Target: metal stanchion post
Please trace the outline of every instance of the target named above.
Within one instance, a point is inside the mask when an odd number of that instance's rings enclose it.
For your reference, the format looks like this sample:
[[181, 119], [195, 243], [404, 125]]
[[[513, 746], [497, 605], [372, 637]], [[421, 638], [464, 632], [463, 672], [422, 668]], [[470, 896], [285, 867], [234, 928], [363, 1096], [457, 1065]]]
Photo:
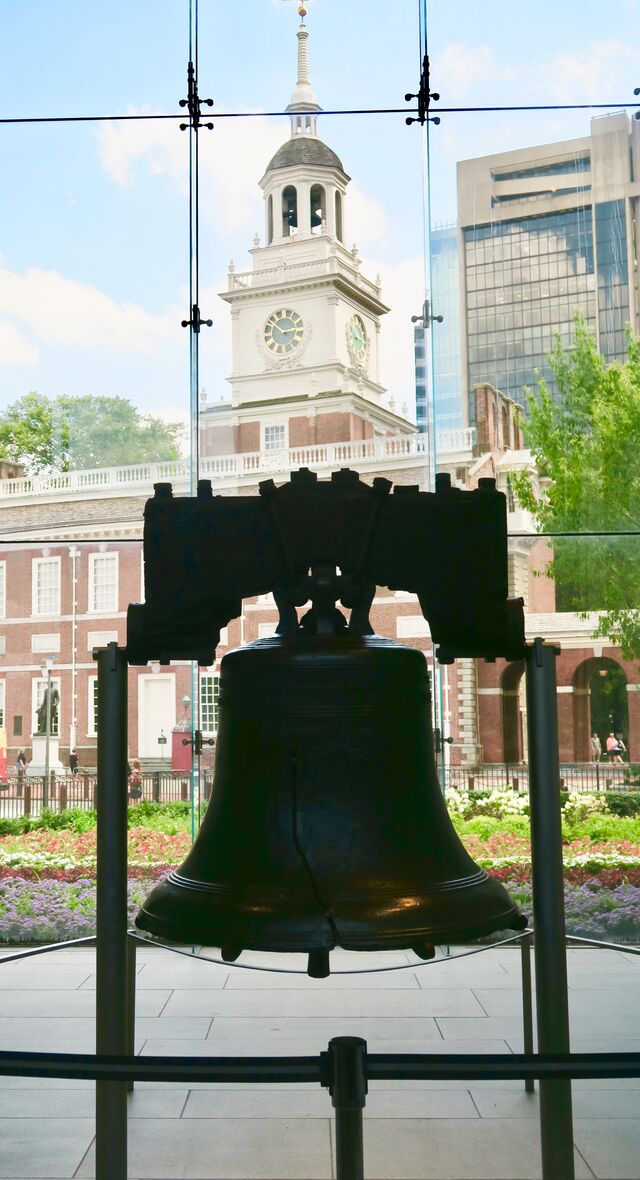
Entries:
[[[128, 985], [127, 1008], [127, 1026], [128, 1042], [127, 1053], [131, 1056], [135, 1055], [135, 1011], [136, 997], [137, 943], [135, 938], [127, 938], [127, 971]], [[134, 1080], [128, 1080], [127, 1088], [130, 1093], [134, 1088]]]
[[[556, 648], [536, 638], [526, 651], [527, 720], [530, 775], [531, 848], [532, 867], [538, 1048], [541, 1053], [568, 1053], [570, 1048], [563, 877], [558, 730], [556, 695]], [[569, 1079], [540, 1082], [540, 1116], [543, 1180], [574, 1180], [574, 1160], [571, 1086]]]
[[[525, 1053], [530, 1054], [534, 1053], [533, 1034], [533, 1010], [531, 972], [531, 934], [524, 934], [520, 942], [521, 958], [523, 1017], [523, 1045]], [[527, 1093], [533, 1093], [535, 1088], [534, 1078], [525, 1078], [525, 1089]]]
[[366, 1073], [366, 1041], [356, 1037], [337, 1037], [330, 1040], [328, 1054], [322, 1054], [327, 1068], [327, 1079], [325, 1083], [329, 1088], [335, 1113], [336, 1157], [336, 1180], [363, 1180], [364, 1175], [363, 1154], [363, 1111], [366, 1101], [367, 1086]]
[[[96, 1050], [98, 1054], [126, 1054], [128, 1049], [127, 898], [127, 664], [125, 651], [111, 642], [107, 648], [94, 653], [98, 666], [97, 878], [96, 993]], [[127, 1180], [127, 1081], [97, 1081], [96, 1086], [96, 1180]]]

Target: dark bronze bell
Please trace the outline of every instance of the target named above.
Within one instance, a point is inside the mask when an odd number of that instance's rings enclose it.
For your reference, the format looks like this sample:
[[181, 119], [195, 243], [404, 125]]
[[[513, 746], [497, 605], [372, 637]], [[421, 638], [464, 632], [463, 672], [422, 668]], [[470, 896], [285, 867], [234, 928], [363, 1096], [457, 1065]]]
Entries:
[[328, 975], [330, 948], [370, 951], [411, 948], [423, 957], [431, 957], [434, 944], [460, 943], [506, 928], [521, 929], [524, 921], [502, 885], [475, 864], [457, 837], [447, 813], [436, 771], [427, 667], [423, 653], [375, 635], [358, 635], [345, 630], [319, 634], [296, 630], [231, 651], [222, 660], [216, 766], [212, 795], [198, 838], [182, 866], [155, 887], [138, 914], [137, 926], [166, 941], [222, 947], [222, 956], [231, 961], [245, 949], [308, 953], [310, 974]]

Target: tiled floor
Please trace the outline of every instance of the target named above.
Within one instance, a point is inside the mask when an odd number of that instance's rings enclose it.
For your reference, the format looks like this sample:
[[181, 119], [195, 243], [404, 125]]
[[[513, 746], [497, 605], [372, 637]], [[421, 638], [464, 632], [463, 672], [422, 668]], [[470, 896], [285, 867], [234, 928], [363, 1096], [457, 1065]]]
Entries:
[[[520, 952], [506, 947], [470, 957], [389, 972], [333, 975], [327, 980], [207, 964], [145, 946], [138, 951], [136, 1051], [167, 1056], [315, 1054], [335, 1035], [363, 1035], [372, 1052], [516, 1052], [522, 1050]], [[129, 1180], [322, 1180], [334, 1177], [332, 1112], [328, 1095], [317, 1086], [138, 1084], [129, 1101]], [[541, 1177], [537, 1095], [527, 1095], [521, 1082], [371, 1083], [365, 1114], [365, 1176], [370, 1180], [530, 1180]], [[93, 1176], [94, 1095], [92, 1083], [0, 1077], [0, 1180], [54, 1180]], [[92, 1052], [94, 1048], [95, 952], [83, 947], [3, 966], [0, 970], [0, 1048]], [[583, 949], [569, 951], [572, 1046], [575, 1050], [640, 1049], [640, 959], [628, 953]], [[576, 1177], [603, 1180], [640, 1180], [640, 1080], [573, 1083]], [[358, 956], [358, 965], [386, 966], [389, 956]], [[333, 969], [349, 968], [355, 956], [333, 955]], [[265, 967], [280, 960], [256, 955], [252, 961]]]

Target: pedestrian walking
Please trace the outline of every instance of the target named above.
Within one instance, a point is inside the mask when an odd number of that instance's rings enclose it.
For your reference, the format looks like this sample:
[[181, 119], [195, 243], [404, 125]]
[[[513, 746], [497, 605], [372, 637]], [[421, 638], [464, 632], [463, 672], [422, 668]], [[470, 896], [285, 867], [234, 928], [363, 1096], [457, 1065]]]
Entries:
[[591, 736], [592, 761], [595, 763], [599, 763], [602, 755], [602, 746], [598, 734], [594, 732]]

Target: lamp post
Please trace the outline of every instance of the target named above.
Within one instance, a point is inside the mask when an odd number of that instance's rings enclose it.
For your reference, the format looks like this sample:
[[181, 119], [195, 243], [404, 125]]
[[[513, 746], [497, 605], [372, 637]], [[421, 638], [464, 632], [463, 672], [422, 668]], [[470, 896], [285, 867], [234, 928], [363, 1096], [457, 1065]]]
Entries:
[[54, 661], [52, 656], [47, 656], [42, 666], [46, 676], [46, 686], [45, 690], [46, 696], [45, 727], [45, 766], [42, 805], [43, 809], [48, 808], [49, 798], [50, 753], [51, 721], [51, 673]]

